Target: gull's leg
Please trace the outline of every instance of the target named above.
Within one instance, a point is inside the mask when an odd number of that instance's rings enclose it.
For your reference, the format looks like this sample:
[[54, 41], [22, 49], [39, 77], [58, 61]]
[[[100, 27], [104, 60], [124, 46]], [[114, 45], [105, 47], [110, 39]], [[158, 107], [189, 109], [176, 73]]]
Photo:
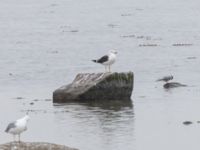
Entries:
[[15, 143], [15, 135], [13, 133], [13, 137]]
[[109, 72], [111, 72], [110, 68], [110, 64], [109, 67]]
[[19, 141], [20, 143], [20, 134], [18, 134]]

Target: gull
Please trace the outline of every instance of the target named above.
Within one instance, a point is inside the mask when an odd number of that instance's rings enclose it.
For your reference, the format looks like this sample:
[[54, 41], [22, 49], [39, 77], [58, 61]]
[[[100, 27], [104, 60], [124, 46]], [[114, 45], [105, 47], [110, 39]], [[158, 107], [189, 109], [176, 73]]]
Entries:
[[107, 67], [108, 69], [108, 71], [111, 72], [111, 65], [115, 63], [116, 59], [116, 57], [117, 51], [113, 50], [109, 51], [108, 55], [105, 55], [98, 59], [94, 60], [92, 60], [93, 62], [101, 64], [105, 66], [105, 72], [107, 72]]
[[161, 81], [168, 82], [168, 81], [173, 79], [173, 76], [171, 74], [170, 76], [166, 76], [160, 79], [156, 80], [157, 81]]
[[20, 141], [20, 134], [25, 131], [27, 130], [27, 122], [29, 121], [30, 117], [27, 115], [24, 116], [24, 117], [17, 120], [13, 122], [9, 123], [5, 131], [7, 133], [9, 133], [13, 135], [14, 139], [15, 142], [15, 136], [18, 135], [19, 143]]

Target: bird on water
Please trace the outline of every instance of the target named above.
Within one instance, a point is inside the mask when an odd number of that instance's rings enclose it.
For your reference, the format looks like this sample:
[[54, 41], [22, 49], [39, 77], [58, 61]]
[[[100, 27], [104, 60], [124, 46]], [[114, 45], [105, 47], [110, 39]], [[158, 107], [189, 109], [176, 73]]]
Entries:
[[113, 50], [112, 50], [110, 51], [109, 51], [108, 55], [105, 55], [98, 59], [94, 60], [92, 60], [93, 62], [101, 64], [105, 66], [105, 72], [107, 72], [107, 68], [108, 68], [108, 72], [111, 72], [111, 65], [115, 63], [116, 59], [117, 51]]
[[18, 140], [20, 143], [20, 134], [25, 131], [27, 130], [27, 124], [30, 119], [31, 118], [27, 115], [24, 116], [24, 117], [17, 120], [13, 122], [9, 123], [5, 131], [7, 133], [9, 133], [13, 135], [14, 140], [15, 142], [15, 136], [18, 135]]
[[158, 81], [162, 81], [167, 82], [173, 79], [173, 76], [171, 74], [170, 76], [166, 76], [162, 78], [157, 80]]

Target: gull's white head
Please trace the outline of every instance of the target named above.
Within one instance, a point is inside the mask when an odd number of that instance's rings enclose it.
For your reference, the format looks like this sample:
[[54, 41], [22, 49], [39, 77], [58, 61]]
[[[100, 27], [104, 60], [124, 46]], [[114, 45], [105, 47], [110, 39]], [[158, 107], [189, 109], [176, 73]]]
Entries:
[[109, 53], [114, 54], [116, 55], [117, 53], [117, 51], [115, 50], [110, 50]]
[[27, 122], [28, 121], [30, 120], [30, 117], [26, 114], [24, 118]]

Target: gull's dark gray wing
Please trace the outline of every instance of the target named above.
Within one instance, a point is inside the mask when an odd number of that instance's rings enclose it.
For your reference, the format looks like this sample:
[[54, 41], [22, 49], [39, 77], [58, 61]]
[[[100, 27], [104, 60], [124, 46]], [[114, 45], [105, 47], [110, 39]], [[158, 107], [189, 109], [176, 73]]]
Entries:
[[109, 58], [108, 55], [106, 55], [97, 60], [98, 63], [103, 63], [107, 61], [108, 61]]
[[11, 122], [13, 123], [9, 123], [5, 131], [5, 132], [9, 132], [9, 130], [16, 127], [16, 122]]

